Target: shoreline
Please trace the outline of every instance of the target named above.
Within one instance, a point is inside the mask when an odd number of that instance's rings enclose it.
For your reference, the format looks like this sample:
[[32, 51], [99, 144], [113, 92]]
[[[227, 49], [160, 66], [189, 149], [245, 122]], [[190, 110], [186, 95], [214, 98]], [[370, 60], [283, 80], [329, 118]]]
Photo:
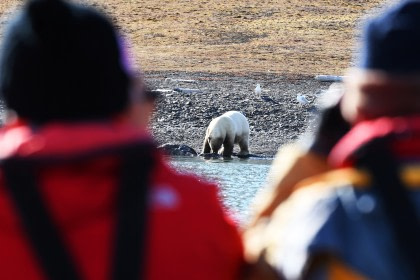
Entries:
[[[192, 148], [199, 154], [201, 153], [206, 129], [211, 120], [229, 110], [241, 111], [248, 119], [250, 127], [250, 153], [264, 157], [273, 157], [281, 146], [296, 140], [309, 130], [319, 112], [321, 95], [331, 86], [332, 82], [317, 81], [315, 77], [294, 75], [285, 75], [269, 73], [220, 73], [165, 71], [146, 71], [144, 77], [147, 85], [152, 89], [161, 89], [161, 97], [157, 100], [156, 108], [149, 127], [156, 141], [161, 145], [169, 143], [188, 146]], [[304, 106], [300, 105], [296, 98], [298, 94], [304, 94], [311, 103]], [[259, 83], [262, 89], [261, 95], [254, 93], [254, 87]], [[186, 93], [172, 90], [176, 88], [187, 88], [192, 90]], [[238, 152], [238, 147], [235, 146], [234, 152]]]

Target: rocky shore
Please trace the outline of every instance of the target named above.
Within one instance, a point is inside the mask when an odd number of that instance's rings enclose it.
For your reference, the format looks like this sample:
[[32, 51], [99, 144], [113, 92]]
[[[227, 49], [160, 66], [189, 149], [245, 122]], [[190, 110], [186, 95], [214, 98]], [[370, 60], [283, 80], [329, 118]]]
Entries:
[[[311, 126], [319, 111], [319, 100], [322, 95], [330, 86], [332, 82], [324, 82], [316, 80], [313, 76], [302, 76], [282, 75], [266, 73], [239, 73], [233, 74], [227, 73], [167, 72], [145, 72], [145, 79], [148, 86], [155, 90], [159, 90], [160, 95], [155, 112], [150, 124], [150, 128], [159, 145], [169, 143], [186, 145], [191, 147], [199, 153], [201, 152], [206, 128], [212, 119], [230, 110], [236, 110], [242, 112], [248, 119], [250, 126], [250, 152], [256, 155], [269, 157], [274, 155], [279, 147], [298, 138], [305, 132], [311, 129]], [[297, 94], [304, 94], [311, 103], [303, 106], [297, 101]], [[255, 85], [260, 83], [262, 90], [261, 94], [254, 93]], [[192, 89], [184, 92], [173, 89]], [[234, 152], [239, 151], [236, 146]]]

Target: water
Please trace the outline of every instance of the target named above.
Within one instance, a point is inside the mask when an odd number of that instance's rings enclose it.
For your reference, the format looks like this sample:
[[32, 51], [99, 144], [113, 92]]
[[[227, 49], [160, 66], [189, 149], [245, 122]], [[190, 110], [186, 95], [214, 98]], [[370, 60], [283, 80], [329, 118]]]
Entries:
[[221, 159], [205, 160], [202, 158], [173, 158], [171, 161], [172, 165], [178, 170], [197, 174], [217, 183], [221, 187], [220, 192], [222, 201], [227, 208], [232, 211], [235, 219], [240, 223], [245, 222], [249, 217], [250, 213], [249, 208], [256, 194], [260, 188], [264, 186], [272, 160], [270, 159], [249, 159], [243, 160], [239, 159], [225, 160]]

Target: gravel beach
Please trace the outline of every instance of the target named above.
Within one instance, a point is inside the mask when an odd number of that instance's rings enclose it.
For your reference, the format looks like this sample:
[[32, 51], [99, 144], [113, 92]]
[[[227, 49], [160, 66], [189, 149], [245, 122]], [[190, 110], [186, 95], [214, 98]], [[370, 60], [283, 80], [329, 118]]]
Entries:
[[[250, 153], [262, 156], [273, 156], [279, 147], [298, 138], [303, 133], [311, 129], [314, 120], [319, 111], [319, 104], [318, 100], [326, 89], [330, 86], [331, 82], [321, 82], [310, 76], [289, 76], [261, 73], [257, 74], [203, 73], [171, 72], [145, 72], [145, 78], [150, 88], [161, 90], [159, 101], [150, 125], [151, 130], [159, 144], [171, 143], [176, 144], [183, 144], [191, 147], [199, 153], [201, 152], [206, 129], [211, 120], [229, 110], [236, 110], [242, 112], [248, 119], [250, 126]], [[300, 105], [296, 98], [298, 94], [304, 94], [311, 103], [304, 106]], [[193, 89], [192, 93], [184, 93], [172, 90], [176, 88], [184, 88]], [[261, 94], [255, 94], [254, 89], [256, 84], [260, 84], [262, 89]], [[239, 151], [236, 145], [234, 151]]]

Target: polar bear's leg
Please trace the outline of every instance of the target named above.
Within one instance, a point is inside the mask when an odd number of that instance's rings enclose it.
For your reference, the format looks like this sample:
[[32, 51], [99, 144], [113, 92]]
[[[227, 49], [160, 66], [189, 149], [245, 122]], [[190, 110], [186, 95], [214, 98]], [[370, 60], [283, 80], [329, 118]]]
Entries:
[[238, 156], [244, 156], [249, 154], [249, 135], [245, 135], [239, 139], [238, 144], [240, 148], [240, 153], [239, 151]]
[[222, 153], [223, 157], [228, 157], [228, 158], [232, 156], [234, 145], [234, 139], [227, 137], [223, 143], [223, 151]]
[[209, 140], [209, 144], [211, 149], [213, 153], [218, 153], [218, 152], [222, 146], [223, 142], [223, 139], [221, 138], [212, 138]]
[[211, 152], [210, 143], [209, 145], [209, 140], [206, 135], [204, 142], [203, 143], [203, 149], [202, 153], [206, 154]]

